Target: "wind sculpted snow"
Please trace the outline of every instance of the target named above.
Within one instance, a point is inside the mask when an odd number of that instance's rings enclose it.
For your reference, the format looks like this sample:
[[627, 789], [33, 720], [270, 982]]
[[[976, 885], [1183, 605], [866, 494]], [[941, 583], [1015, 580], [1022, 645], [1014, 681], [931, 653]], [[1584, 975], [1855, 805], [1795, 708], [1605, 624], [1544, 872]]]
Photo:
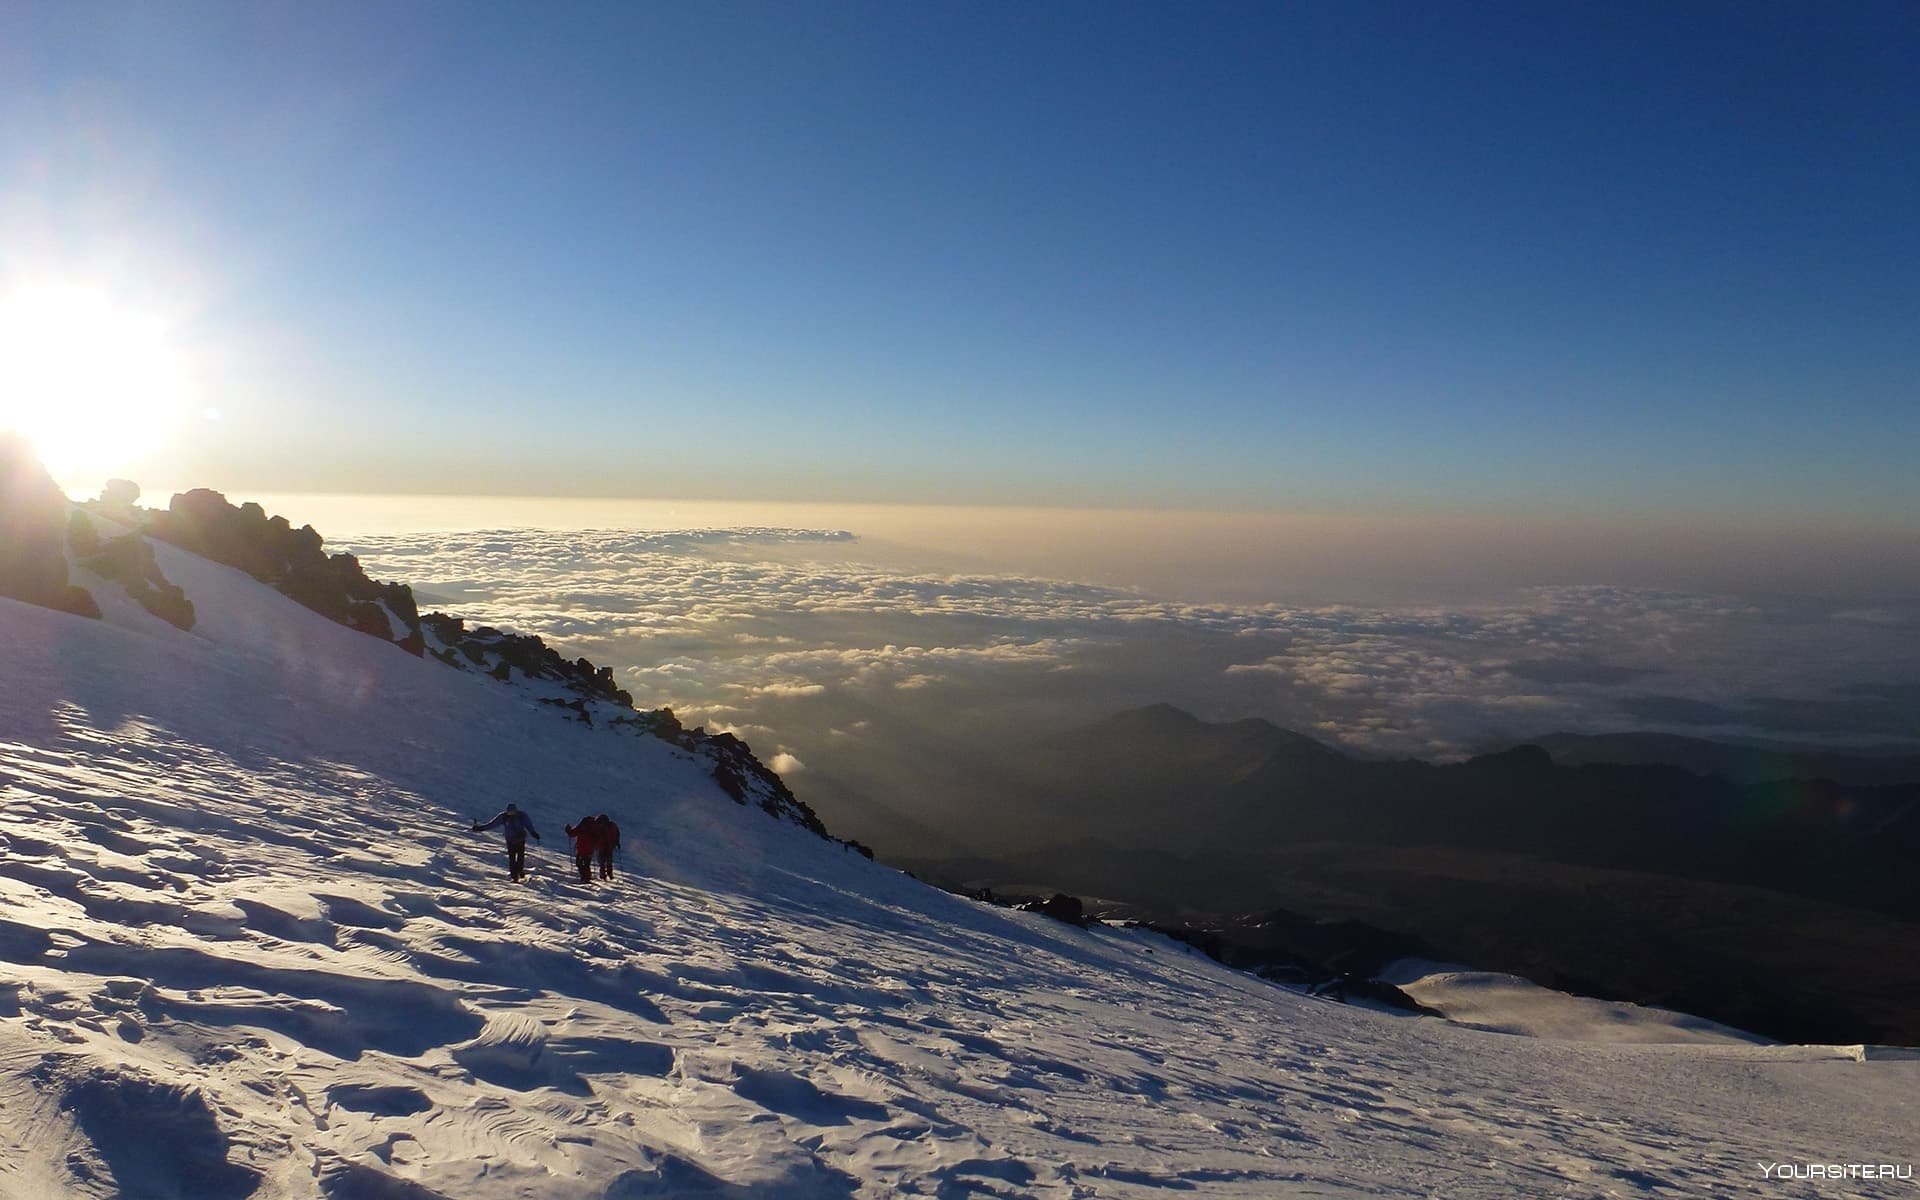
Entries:
[[[161, 563], [200, 615], [190, 634], [126, 607], [98, 622], [0, 600], [0, 790], [0, 1196], [350, 1197], [933, 1196], [1774, 1196], [1760, 1162], [1913, 1162], [1920, 1063], [1819, 1047], [1585, 1045], [1490, 1034], [1314, 1001], [1229, 970], [1141, 931], [1076, 928], [947, 896], [724, 795], [702, 763], [667, 742], [585, 728], [524, 697], [333, 624], [237, 573], [162, 545]], [[622, 825], [626, 852], [612, 885], [568, 883], [561, 825], [603, 810]], [[498, 837], [467, 830], [514, 800], [542, 829], [528, 885], [509, 885]], [[1912, 1195], [1912, 1184], [1852, 1184], [1847, 1194]]]

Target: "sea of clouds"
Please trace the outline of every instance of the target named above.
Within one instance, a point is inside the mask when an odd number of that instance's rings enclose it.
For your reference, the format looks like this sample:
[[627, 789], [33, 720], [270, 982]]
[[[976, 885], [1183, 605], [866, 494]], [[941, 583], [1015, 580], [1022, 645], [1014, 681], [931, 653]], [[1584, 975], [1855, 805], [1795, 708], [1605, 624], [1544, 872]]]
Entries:
[[540, 634], [565, 650], [612, 664], [641, 705], [670, 705], [690, 720], [737, 730], [797, 771], [878, 720], [945, 738], [1064, 727], [1137, 704], [1169, 701], [1211, 718], [1264, 717], [1359, 752], [1452, 756], [1554, 730], [1597, 731], [1656, 728], [1699, 734], [1874, 742], [1920, 737], [1920, 613], [1894, 606], [1696, 594], [1601, 585], [1529, 588], [1447, 607], [1214, 605], [1174, 602], [1123, 589], [1021, 575], [925, 573], [863, 561], [861, 542], [847, 531], [746, 528], [669, 531], [519, 530], [362, 536], [347, 544], [377, 576], [408, 581], [430, 602], [469, 619]]

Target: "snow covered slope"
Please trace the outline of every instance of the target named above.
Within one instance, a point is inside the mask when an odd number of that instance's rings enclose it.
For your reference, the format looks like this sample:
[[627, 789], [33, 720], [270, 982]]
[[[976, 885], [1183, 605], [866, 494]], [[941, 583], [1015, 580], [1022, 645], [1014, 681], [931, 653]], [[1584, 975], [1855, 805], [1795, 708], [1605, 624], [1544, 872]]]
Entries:
[[[161, 565], [199, 614], [189, 633], [121, 604], [99, 622], [0, 599], [0, 1195], [404, 1200], [674, 1196], [1446, 1196], [1779, 1196], [1757, 1163], [1912, 1162], [1920, 1155], [1920, 1063], [1798, 1047], [1580, 1044], [1508, 1037], [1305, 999], [1133, 930], [1082, 930], [942, 894], [723, 793], [705, 762], [661, 740], [587, 728], [530, 698], [329, 622], [237, 572], [158, 545]], [[568, 883], [561, 824], [603, 810], [622, 823], [627, 850], [613, 885]], [[511, 800], [530, 810], [544, 835], [528, 885], [508, 884], [498, 838], [467, 829]], [[1827, 1194], [1913, 1195], [1912, 1183], [1850, 1183]]]
[[1519, 976], [1418, 959], [1404, 959], [1388, 965], [1376, 978], [1395, 985], [1415, 1000], [1458, 1024], [1491, 1032], [1574, 1041], [1618, 1043], [1771, 1045], [1770, 1040], [1709, 1020], [1664, 1008], [1578, 996], [1545, 988]]

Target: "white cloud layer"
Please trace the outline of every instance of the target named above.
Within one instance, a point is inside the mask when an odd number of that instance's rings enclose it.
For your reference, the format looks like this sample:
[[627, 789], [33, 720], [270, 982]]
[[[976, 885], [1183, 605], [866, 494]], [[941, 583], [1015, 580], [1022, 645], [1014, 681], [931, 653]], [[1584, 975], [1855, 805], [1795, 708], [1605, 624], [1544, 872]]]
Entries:
[[859, 562], [860, 545], [840, 531], [748, 529], [660, 532], [524, 530], [361, 538], [349, 546], [377, 576], [401, 579], [457, 615], [542, 635], [563, 648], [614, 665], [639, 702], [672, 705], [695, 720], [768, 732], [811, 759], [817, 746], [858, 744], [859, 721], [881, 720], [936, 736], [1015, 723], [1065, 725], [1137, 703], [1170, 700], [1212, 717], [1260, 716], [1360, 750], [1444, 755], [1546, 731], [1664, 727], [1702, 733], [1878, 739], [1916, 736], [1915, 698], [1900, 689], [1920, 674], [1920, 616], [1902, 605], [1775, 602], [1605, 586], [1536, 588], [1479, 604], [1434, 608], [1186, 604], [1114, 588], [1019, 576], [906, 572]]

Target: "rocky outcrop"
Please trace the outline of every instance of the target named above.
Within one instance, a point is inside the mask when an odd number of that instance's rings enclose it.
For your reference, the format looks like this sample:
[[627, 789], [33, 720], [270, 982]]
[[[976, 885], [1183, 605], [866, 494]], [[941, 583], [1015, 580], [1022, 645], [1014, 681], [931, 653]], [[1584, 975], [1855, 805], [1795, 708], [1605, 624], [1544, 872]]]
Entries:
[[1386, 981], [1352, 973], [1345, 973], [1320, 983], [1309, 989], [1307, 994], [1348, 1003], [1366, 1001], [1403, 1011], [1445, 1018], [1442, 1012], [1422, 1004], [1396, 985]]
[[469, 631], [463, 619], [436, 612], [421, 618], [419, 624], [430, 639], [430, 651], [435, 658], [457, 668], [482, 670], [505, 682], [515, 677], [545, 681], [559, 686], [583, 702], [600, 702], [631, 709], [632, 695], [616, 686], [611, 667], [598, 667], [584, 657], [569, 661], [536, 636], [511, 634], [485, 625]]
[[96, 619], [101, 613], [91, 594], [70, 582], [66, 545], [69, 506], [64, 494], [43, 468], [24, 439], [0, 435], [0, 596]]
[[759, 762], [746, 743], [729, 733], [708, 734], [703, 728], [681, 735], [680, 744], [712, 763], [712, 775], [722, 788], [740, 804], [756, 804], [771, 815], [791, 819], [824, 838], [829, 836], [823, 824], [809, 806], [797, 799], [778, 774]]
[[126, 525], [141, 523], [141, 512], [136, 506], [142, 491], [136, 483], [122, 479], [113, 479], [106, 482], [99, 497], [88, 506], [101, 515]]
[[1077, 897], [1063, 893], [1055, 893], [1045, 899], [1025, 902], [1014, 906], [1020, 911], [1037, 913], [1080, 928], [1087, 928], [1091, 923], [1082, 901]]
[[669, 707], [655, 710], [638, 710], [628, 715], [617, 717], [609, 723], [612, 727], [629, 729], [635, 732], [648, 734], [674, 744], [681, 744], [686, 732], [682, 724]]
[[343, 625], [396, 644], [418, 656], [426, 650], [412, 589], [403, 584], [377, 582], [368, 577], [353, 554], [326, 555], [321, 536], [309, 525], [294, 529], [283, 516], [269, 517], [257, 502], [234, 506], [218, 491], [199, 489], [174, 496], [167, 511], [152, 513], [145, 531], [199, 555], [236, 568], [269, 585], [299, 603]]

